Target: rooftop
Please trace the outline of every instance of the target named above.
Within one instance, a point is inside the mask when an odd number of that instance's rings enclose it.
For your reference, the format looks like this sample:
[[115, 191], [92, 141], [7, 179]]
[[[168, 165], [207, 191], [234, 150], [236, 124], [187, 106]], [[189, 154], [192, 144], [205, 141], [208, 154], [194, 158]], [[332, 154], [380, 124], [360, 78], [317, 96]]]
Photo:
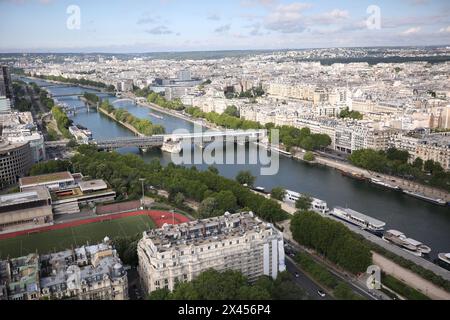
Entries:
[[74, 179], [71, 173], [69, 172], [60, 172], [58, 173], [54, 173], [36, 176], [20, 178], [19, 181], [21, 187], [31, 186], [34, 185], [39, 184], [43, 184], [62, 181], [73, 181]]
[[108, 188], [107, 184], [102, 180], [91, 180], [89, 181], [80, 181], [78, 184], [79, 187], [82, 192], [91, 191], [95, 191], [104, 190]]
[[258, 232], [265, 230], [276, 230], [272, 224], [266, 223], [254, 216], [252, 212], [240, 213], [233, 214], [227, 213], [223, 216], [189, 222], [177, 225], [165, 225], [159, 229], [149, 231], [144, 234], [144, 238], [150, 239], [160, 252], [166, 251], [173, 247], [177, 248], [182, 246], [197, 245], [219, 241], [238, 236], [242, 236], [246, 233], [251, 231]]
[[33, 202], [42, 200], [46, 200], [51, 198], [49, 192], [46, 188], [41, 187], [37, 187], [27, 192], [22, 192], [11, 194], [0, 196], [0, 207], [5, 207], [14, 205], [19, 204]]
[[344, 212], [354, 217], [363, 221], [365, 221], [376, 227], [383, 227], [387, 224], [385, 222], [381, 221], [351, 209], [346, 209], [338, 207], [336, 207], [335, 210], [339, 210]]

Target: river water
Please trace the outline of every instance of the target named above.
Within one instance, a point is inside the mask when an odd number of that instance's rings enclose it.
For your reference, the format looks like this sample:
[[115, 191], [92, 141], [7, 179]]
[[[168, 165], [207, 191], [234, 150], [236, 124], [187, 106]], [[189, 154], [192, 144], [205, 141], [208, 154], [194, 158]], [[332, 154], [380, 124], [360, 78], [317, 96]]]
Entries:
[[[216, 165], [221, 175], [233, 179], [240, 170], [250, 170], [257, 179], [255, 185], [263, 187], [270, 191], [273, 187], [281, 186], [287, 189], [307, 194], [327, 201], [330, 208], [334, 206], [348, 207], [383, 221], [387, 223], [387, 229], [397, 229], [403, 232], [408, 236], [431, 246], [433, 250], [432, 257], [436, 257], [439, 252], [450, 252], [450, 208], [437, 206], [405, 195], [401, 193], [384, 189], [365, 182], [360, 182], [344, 176], [334, 169], [312, 165], [281, 156], [279, 173], [274, 176], [261, 176], [259, 165]], [[92, 110], [89, 112], [84, 110], [71, 117], [75, 124], [79, 124], [88, 128], [92, 131], [94, 139], [98, 139], [134, 136], [131, 132], [107, 117]], [[178, 129], [194, 130], [194, 125], [190, 122], [137, 105], [130, 101], [122, 101], [115, 104], [116, 107], [124, 108], [137, 117], [150, 119], [153, 123], [164, 125], [168, 134]], [[171, 155], [158, 150], [151, 150], [145, 153], [140, 152], [136, 147], [117, 150], [122, 153], [137, 153], [147, 161], [158, 158], [164, 166], [171, 161]], [[54, 95], [65, 94], [78, 94], [86, 91], [95, 92], [74, 86], [48, 88]], [[72, 107], [82, 106], [83, 102], [76, 96], [56, 98]], [[206, 169], [209, 165], [204, 164], [195, 166], [201, 170]], [[40, 85], [45, 85], [46, 81], [33, 81]], [[160, 115], [163, 119], [152, 116], [149, 112]], [[112, 102], [118, 99], [112, 96], [108, 98]], [[192, 152], [202, 152], [198, 149]]]

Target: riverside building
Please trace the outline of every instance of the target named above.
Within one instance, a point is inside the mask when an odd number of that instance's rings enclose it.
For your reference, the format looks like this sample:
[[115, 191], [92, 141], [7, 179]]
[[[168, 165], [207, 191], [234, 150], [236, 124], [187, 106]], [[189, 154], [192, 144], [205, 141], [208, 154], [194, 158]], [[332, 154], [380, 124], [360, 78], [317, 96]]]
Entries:
[[192, 281], [201, 273], [209, 269], [214, 269], [219, 271], [232, 270], [240, 271], [252, 282], [264, 275], [276, 278], [278, 273], [286, 270], [283, 236], [273, 225], [262, 221], [251, 212], [232, 214], [226, 212], [224, 216], [201, 220], [174, 226], [166, 225], [160, 229], [144, 232], [143, 237], [138, 245], [139, 273], [144, 290], [149, 293], [156, 290], [165, 288], [173, 291], [176, 282]]

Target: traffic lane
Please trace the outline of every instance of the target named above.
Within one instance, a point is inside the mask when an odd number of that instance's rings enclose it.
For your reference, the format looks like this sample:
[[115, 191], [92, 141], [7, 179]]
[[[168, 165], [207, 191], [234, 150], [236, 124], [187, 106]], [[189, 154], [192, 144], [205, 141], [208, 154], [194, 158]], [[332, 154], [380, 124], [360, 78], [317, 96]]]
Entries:
[[[369, 299], [370, 300], [378, 300], [378, 298], [374, 296], [370, 293], [366, 291], [359, 286], [350, 279], [347, 278], [338, 273], [334, 270], [328, 268], [326, 269], [340, 280], [350, 285], [353, 290], [361, 295], [365, 298]], [[285, 241], [289, 244], [289, 249], [292, 250], [297, 253], [301, 251], [296, 244], [293, 243], [289, 241]], [[285, 260], [288, 261], [288, 259]]]
[[[320, 287], [300, 270], [288, 257], [285, 261], [286, 267], [288, 272], [292, 274], [295, 283], [300, 287], [305, 290], [311, 299], [316, 300], [334, 300], [328, 294], [323, 298], [319, 296], [318, 291], [325, 291]], [[294, 275], [298, 273], [299, 277], [298, 278]]]

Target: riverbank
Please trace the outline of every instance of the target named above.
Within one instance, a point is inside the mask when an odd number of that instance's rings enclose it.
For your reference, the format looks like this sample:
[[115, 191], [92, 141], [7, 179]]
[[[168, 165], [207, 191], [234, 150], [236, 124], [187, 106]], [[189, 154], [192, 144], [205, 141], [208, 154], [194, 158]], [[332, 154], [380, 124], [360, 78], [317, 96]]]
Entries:
[[[442, 190], [397, 177], [374, 172], [370, 172], [366, 170], [341, 161], [329, 159], [316, 154], [315, 163], [329, 167], [346, 173], [359, 175], [370, 181], [370, 179], [376, 179], [388, 184], [397, 186], [406, 191], [422, 194], [428, 197], [436, 199], [441, 199], [447, 202], [450, 202], [450, 194]], [[302, 155], [294, 155], [293, 159], [304, 161]]]
[[[315, 153], [315, 161], [309, 162], [303, 160], [304, 152], [298, 152], [291, 155], [293, 159], [303, 161], [312, 164], [317, 164], [329, 167], [349, 174], [353, 174], [355, 173], [370, 181], [370, 179], [378, 179], [385, 183], [397, 185], [403, 190], [424, 195], [424, 196], [436, 199], [441, 199], [447, 202], [450, 202], [450, 193], [443, 190], [417, 183], [412, 181], [393, 176], [368, 171], [355, 166], [349, 163], [330, 159]], [[203, 119], [201, 122], [194, 118], [184, 115], [179, 112], [161, 107], [152, 103], [145, 102], [147, 103], [139, 103], [137, 104], [181, 119], [186, 121], [206, 127], [213, 130], [223, 130], [225, 129], [210, 123]], [[134, 100], [135, 97], [132, 93], [127, 96]], [[262, 146], [267, 149], [267, 147], [260, 144]], [[408, 195], [410, 197], [414, 196]]]
[[117, 120], [115, 116], [100, 108], [98, 108], [98, 111], [104, 115], [108, 117], [118, 123], [132, 132], [137, 136], [142, 137], [146, 137], [131, 125], [127, 123]]

